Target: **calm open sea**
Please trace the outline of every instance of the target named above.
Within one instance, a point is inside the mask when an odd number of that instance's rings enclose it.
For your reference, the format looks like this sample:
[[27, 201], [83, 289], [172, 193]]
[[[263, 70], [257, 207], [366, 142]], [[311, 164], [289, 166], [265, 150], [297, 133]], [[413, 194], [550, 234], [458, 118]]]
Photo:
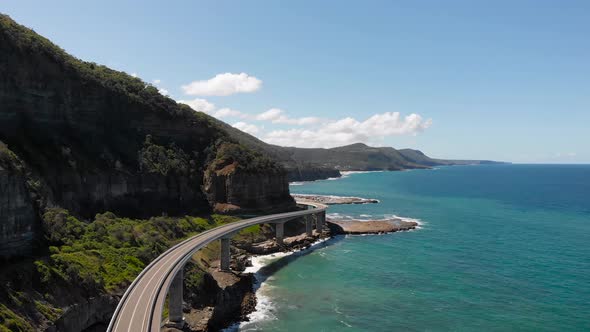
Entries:
[[380, 204], [333, 206], [328, 211], [336, 218], [378, 219], [394, 215], [421, 220], [422, 226], [419, 230], [385, 235], [338, 237], [316, 250], [288, 258], [289, 264], [278, 266], [260, 287], [261, 311], [253, 315], [254, 321], [240, 326], [242, 331], [505, 331], [590, 331], [590, 165], [491, 165], [444, 167], [432, 170], [352, 174], [343, 179], [313, 182], [290, 187], [293, 193], [357, 196], [380, 199]]

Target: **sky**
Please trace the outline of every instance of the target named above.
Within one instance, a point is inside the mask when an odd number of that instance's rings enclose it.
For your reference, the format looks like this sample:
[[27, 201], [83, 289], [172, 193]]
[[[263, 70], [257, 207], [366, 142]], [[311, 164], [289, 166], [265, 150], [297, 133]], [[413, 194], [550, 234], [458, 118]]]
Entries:
[[140, 1], [50, 1], [2, 0], [0, 11], [48, 38], [78, 58], [102, 64], [135, 75], [159, 88], [161, 92], [198, 110], [206, 112], [269, 143], [303, 147], [330, 147], [360, 142], [375, 146], [419, 149], [430, 156], [442, 158], [487, 159], [528, 163], [590, 163], [590, 1], [499, 0], [397, 1]]

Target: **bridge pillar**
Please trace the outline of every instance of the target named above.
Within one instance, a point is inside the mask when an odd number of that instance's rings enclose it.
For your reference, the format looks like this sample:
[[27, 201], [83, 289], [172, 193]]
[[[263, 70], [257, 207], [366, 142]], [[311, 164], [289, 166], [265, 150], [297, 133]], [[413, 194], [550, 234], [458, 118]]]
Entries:
[[284, 223], [282, 222], [280, 222], [275, 224], [276, 236], [276, 242], [281, 245], [283, 244], [284, 232]]
[[322, 234], [324, 223], [324, 213], [320, 212], [321, 213], [315, 214], [316, 224], [316, 229], [319, 234]]
[[311, 215], [307, 215], [304, 217], [305, 219], [306, 232], [307, 236], [312, 236], [313, 234], [312, 221], [312, 217]]
[[229, 272], [230, 270], [230, 260], [231, 256], [230, 249], [230, 239], [231, 238], [227, 237], [221, 239], [221, 244], [220, 265], [220, 270], [223, 271]]
[[180, 269], [174, 278], [169, 290], [169, 311], [168, 324], [180, 328], [184, 325], [183, 310], [183, 269]]

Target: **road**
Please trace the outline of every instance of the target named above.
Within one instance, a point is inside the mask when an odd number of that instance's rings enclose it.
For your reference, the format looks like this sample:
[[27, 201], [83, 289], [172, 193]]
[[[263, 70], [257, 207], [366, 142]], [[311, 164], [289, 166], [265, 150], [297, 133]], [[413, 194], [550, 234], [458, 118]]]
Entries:
[[168, 291], [175, 275], [191, 258], [194, 253], [210, 243], [235, 233], [242, 229], [253, 225], [271, 223], [326, 211], [327, 206], [300, 200], [296, 203], [311, 206], [312, 209], [276, 214], [247, 219], [221, 226], [201, 233], [174, 246], [158, 257], [146, 267], [128, 288], [117, 307], [107, 330], [109, 332], [131, 332], [150, 331], [157, 332], [161, 331], [162, 314]]

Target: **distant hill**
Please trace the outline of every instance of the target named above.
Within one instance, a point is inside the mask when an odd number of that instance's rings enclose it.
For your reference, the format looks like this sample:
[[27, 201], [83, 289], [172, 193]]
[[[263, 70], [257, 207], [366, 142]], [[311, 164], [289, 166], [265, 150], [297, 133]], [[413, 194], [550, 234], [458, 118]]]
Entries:
[[418, 164], [430, 166], [455, 165], [467, 165], [490, 164], [505, 164], [506, 162], [495, 161], [487, 160], [458, 160], [436, 159], [431, 158], [425, 155], [422, 151], [411, 149], [401, 149], [397, 151], [404, 156], [407, 160]]
[[309, 148], [283, 147], [267, 144], [250, 135], [237, 130], [228, 128], [228, 132], [242, 143], [257, 150], [265, 152], [278, 161], [289, 171], [289, 177], [290, 181], [314, 180], [340, 176], [340, 171], [372, 171], [383, 170], [394, 171], [408, 169], [430, 168], [434, 166], [451, 165], [486, 164], [500, 163], [486, 160], [450, 160], [430, 158], [420, 151], [411, 149], [402, 149], [398, 150], [392, 147], [372, 147], [362, 143], [358, 143], [334, 148]]

